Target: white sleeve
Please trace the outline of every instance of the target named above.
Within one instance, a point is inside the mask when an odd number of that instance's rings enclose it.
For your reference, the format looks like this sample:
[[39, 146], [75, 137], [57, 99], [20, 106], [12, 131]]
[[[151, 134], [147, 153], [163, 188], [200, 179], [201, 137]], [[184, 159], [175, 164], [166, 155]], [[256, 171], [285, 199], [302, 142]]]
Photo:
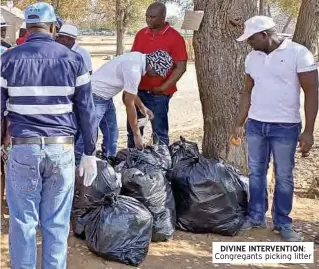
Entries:
[[302, 47], [298, 53], [297, 56], [297, 73], [300, 73], [312, 71], [317, 69], [317, 64], [315, 59], [313, 55], [306, 47]]
[[245, 63], [245, 74], [250, 74], [250, 69], [249, 62], [251, 55], [251, 53], [250, 53], [246, 56]]
[[87, 50], [86, 53], [83, 55], [85, 55], [85, 59], [84, 60], [86, 64], [88, 71], [92, 72], [91, 71], [93, 70], [92, 67], [91, 55], [90, 54]]
[[131, 65], [128, 69], [128, 65], [127, 67], [122, 69], [123, 73], [124, 86], [123, 89], [125, 91], [132, 94], [137, 94], [139, 85], [141, 80], [142, 75], [141, 72], [141, 68], [139, 65], [135, 64], [133, 65]]

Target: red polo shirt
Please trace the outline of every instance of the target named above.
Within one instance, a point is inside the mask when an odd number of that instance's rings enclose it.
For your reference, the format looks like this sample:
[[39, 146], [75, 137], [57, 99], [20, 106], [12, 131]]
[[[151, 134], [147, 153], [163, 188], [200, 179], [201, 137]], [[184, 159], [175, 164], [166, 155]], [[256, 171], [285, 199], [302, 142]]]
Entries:
[[[148, 27], [144, 28], [137, 33], [133, 44], [132, 51], [136, 51], [147, 54], [147, 53], [151, 53], [157, 50], [163, 50], [169, 53], [173, 59], [174, 62], [185, 61], [188, 59], [185, 41], [183, 37], [173, 28], [167, 23], [166, 23], [164, 28], [158, 32], [152, 32]], [[147, 75], [143, 76], [140, 84], [138, 89], [145, 90], [150, 90], [163, 84], [168, 78], [172, 72], [172, 69], [165, 78], [159, 77], [151, 77]], [[171, 95], [178, 90], [175, 85], [165, 91], [165, 95]]]

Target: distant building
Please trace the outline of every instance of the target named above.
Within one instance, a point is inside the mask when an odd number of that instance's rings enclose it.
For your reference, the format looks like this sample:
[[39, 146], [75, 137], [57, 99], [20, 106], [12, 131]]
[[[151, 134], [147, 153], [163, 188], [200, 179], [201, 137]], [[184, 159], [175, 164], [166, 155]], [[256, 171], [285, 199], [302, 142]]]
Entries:
[[7, 40], [13, 45], [18, 37], [19, 31], [24, 22], [24, 15], [22, 11], [18, 8], [14, 7], [10, 8], [11, 7], [1, 5], [1, 13], [5, 20], [10, 26], [7, 27]]

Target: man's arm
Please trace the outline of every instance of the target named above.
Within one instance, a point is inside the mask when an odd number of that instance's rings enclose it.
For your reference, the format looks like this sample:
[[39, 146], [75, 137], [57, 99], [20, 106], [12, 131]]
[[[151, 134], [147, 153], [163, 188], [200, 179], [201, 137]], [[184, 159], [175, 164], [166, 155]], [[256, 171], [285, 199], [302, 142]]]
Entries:
[[241, 127], [245, 124], [248, 114], [251, 103], [251, 93], [254, 86], [254, 81], [250, 75], [248, 74], [245, 75], [244, 87], [243, 91], [241, 95], [239, 107], [239, 112], [236, 121], [235, 126], [237, 127]]
[[8, 93], [7, 80], [5, 79], [3, 70], [1, 70], [1, 145], [4, 141], [2, 140], [4, 140], [7, 130], [5, 120], [5, 114], [4, 116], [6, 109], [6, 103], [8, 99]]
[[318, 70], [313, 70], [313, 71], [298, 73], [300, 84], [304, 92], [305, 98], [304, 104], [305, 116], [305, 127], [303, 132], [299, 138], [299, 143], [300, 151], [303, 157], [307, 157], [314, 143], [314, 137], [313, 135], [316, 117], [318, 112]]
[[300, 151], [303, 157], [307, 157], [314, 143], [314, 138], [313, 133], [314, 129], [315, 121], [318, 111], [318, 67], [314, 57], [312, 53], [306, 48], [302, 47], [297, 55], [296, 68], [301, 88], [303, 89], [305, 97], [304, 106], [306, 122], [305, 123], [305, 127], [303, 132], [299, 138], [299, 143]]
[[136, 95], [132, 94], [128, 92], [124, 92], [123, 95], [123, 102], [126, 108], [127, 116], [128, 121], [132, 130], [134, 136], [136, 135], [140, 135], [140, 131], [138, 127], [137, 110], [136, 112], [135, 101]]
[[172, 86], [175, 85], [186, 71], [187, 65], [187, 61], [188, 57], [187, 53], [186, 44], [184, 39], [180, 34], [176, 34], [176, 36], [172, 45], [171, 43], [170, 54], [173, 59], [174, 63], [174, 68], [172, 72], [166, 81], [160, 86], [153, 89], [154, 94], [161, 94], [163, 93]]
[[138, 124], [137, 113], [135, 103], [136, 95], [128, 92], [124, 91], [123, 96], [123, 102], [126, 108], [127, 118], [131, 128], [134, 138], [135, 147], [139, 148], [143, 148], [143, 141]]
[[82, 73], [77, 77], [74, 98], [75, 111], [77, 112], [77, 116], [79, 128], [82, 134], [84, 143], [84, 155], [91, 156], [95, 155], [96, 148], [97, 134], [98, 129], [96, 116], [91, 87], [90, 76], [83, 62]]
[[313, 70], [315, 71], [300, 73], [298, 75], [300, 83], [300, 84], [304, 92], [305, 100], [304, 100], [305, 122], [305, 127], [304, 132], [313, 134], [315, 123], [318, 111], [318, 70]]
[[136, 96], [135, 101], [135, 105], [139, 110], [142, 114], [143, 116], [148, 117], [151, 121], [154, 117], [154, 115], [152, 111], [146, 107], [138, 96]]
[[172, 86], [175, 85], [186, 71], [187, 63], [187, 61], [180, 61], [175, 63], [175, 66], [171, 74], [167, 80], [159, 87], [158, 91], [162, 91], [163, 92], [168, 89]]

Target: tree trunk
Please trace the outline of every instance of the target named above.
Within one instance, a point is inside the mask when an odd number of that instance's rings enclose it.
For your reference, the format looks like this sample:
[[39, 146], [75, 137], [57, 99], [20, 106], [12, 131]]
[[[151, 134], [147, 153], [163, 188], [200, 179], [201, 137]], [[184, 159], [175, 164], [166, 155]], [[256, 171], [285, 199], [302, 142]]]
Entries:
[[116, 0], [116, 33], [117, 41], [116, 56], [120, 55], [124, 53], [124, 40], [125, 34], [123, 25], [124, 11], [121, 4], [121, 0]]
[[259, 15], [264, 15], [265, 13], [265, 1], [267, 0], [259, 0]]
[[293, 14], [290, 14], [289, 18], [287, 19], [286, 23], [283, 28], [282, 31], [282, 33], [284, 33], [288, 30], [287, 29], [289, 26], [293, 18]]
[[117, 20], [116, 31], [117, 39], [117, 43], [116, 56], [123, 54], [125, 50], [125, 38], [127, 30], [128, 29], [124, 27], [123, 22], [122, 20]]
[[307, 47], [314, 55], [318, 55], [319, 25], [319, 0], [303, 0], [301, 4], [299, 13], [295, 30], [293, 40], [294, 41], [303, 45]]
[[269, 17], [272, 17], [271, 11], [271, 7], [269, 3], [267, 6], [267, 12]]
[[125, 51], [125, 38], [128, 28], [128, 24], [131, 17], [132, 5], [132, 0], [127, 0], [123, 1], [119, 0], [116, 0], [116, 20], [117, 40], [117, 45], [116, 54], [117, 56], [123, 54]]
[[238, 112], [238, 108], [240, 93], [243, 88], [244, 61], [246, 56], [250, 50], [246, 42], [237, 42], [236, 38], [240, 36], [243, 32], [243, 25], [244, 21], [255, 15], [258, 9], [256, 1], [252, 0], [240, 1], [242, 0], [226, 0], [222, 1], [214, 0], [194, 0], [194, 10], [205, 10], [205, 14], [200, 29], [194, 33], [194, 44], [196, 69], [204, 122], [203, 154], [208, 157], [216, 159], [221, 158], [241, 169], [243, 172], [247, 172], [247, 149], [245, 141], [238, 147], [229, 145], [229, 138]]

